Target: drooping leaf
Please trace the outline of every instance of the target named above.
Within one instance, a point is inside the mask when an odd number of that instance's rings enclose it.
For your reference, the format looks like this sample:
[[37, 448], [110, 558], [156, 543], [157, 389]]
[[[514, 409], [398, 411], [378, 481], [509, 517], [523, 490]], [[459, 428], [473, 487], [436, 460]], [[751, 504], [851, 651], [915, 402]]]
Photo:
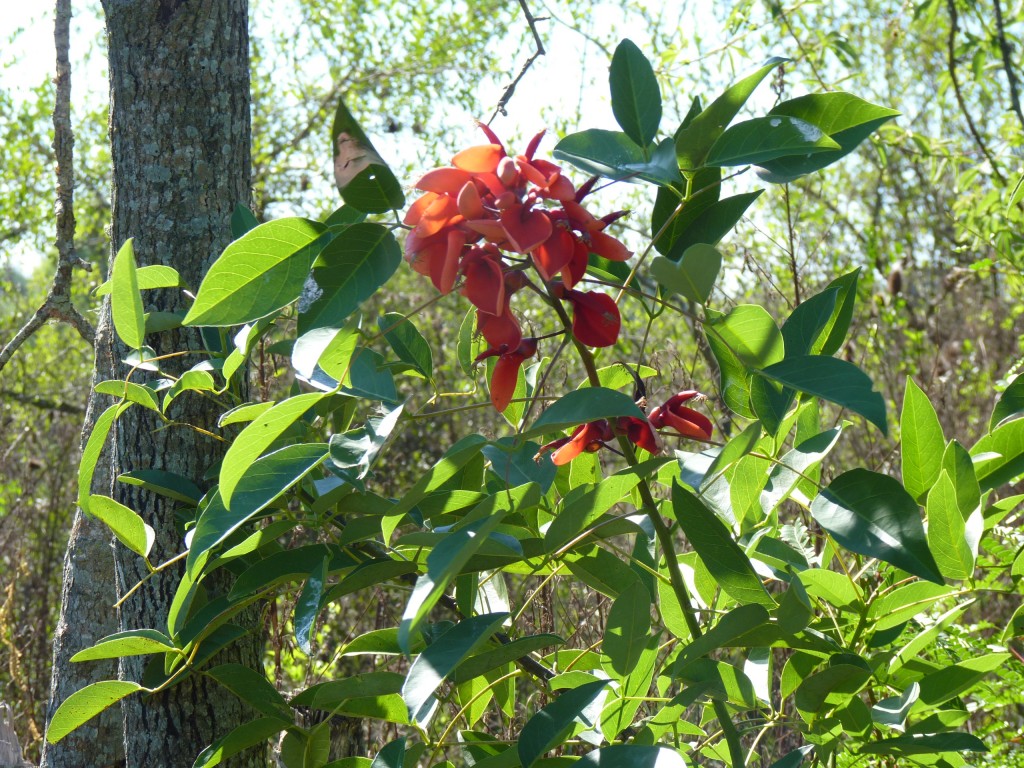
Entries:
[[131, 405], [127, 402], [115, 404], [104, 410], [96, 420], [82, 453], [78, 471], [78, 483], [77, 502], [84, 512], [89, 513], [89, 501], [91, 494], [91, 485], [96, 466], [114, 421]]
[[231, 498], [239, 481], [256, 459], [289, 427], [325, 396], [320, 393], [306, 393], [289, 398], [278, 403], [247, 425], [231, 444], [223, 460], [220, 475], [220, 493], [226, 507], [230, 507]]
[[636, 666], [648, 643], [651, 625], [650, 609], [651, 605], [651, 596], [646, 586], [640, 581], [636, 581], [620, 593], [614, 602], [609, 612], [603, 638], [602, 650], [608, 656], [615, 671], [621, 675], [629, 675]]
[[705, 566], [724, 591], [740, 603], [755, 603], [768, 608], [775, 608], [775, 603], [764, 587], [746, 555], [736, 542], [724, 524], [695, 495], [678, 483], [673, 483], [672, 500], [673, 512], [689, 542], [697, 552]]
[[660, 285], [669, 292], [676, 293], [691, 301], [701, 304], [706, 303], [719, 273], [723, 257], [714, 247], [703, 243], [696, 243], [685, 250], [677, 263], [663, 256], [655, 256], [650, 265], [650, 273]]
[[769, 112], [769, 117], [776, 115], [793, 117], [815, 125], [838, 144], [838, 149], [815, 153], [809, 156], [792, 156], [758, 164], [763, 167], [758, 176], [772, 183], [785, 183], [805, 174], [819, 170], [837, 161], [851, 152], [873, 132], [900, 113], [894, 110], [871, 104], [849, 93], [833, 92], [807, 95], [780, 103]]
[[295, 606], [293, 620], [294, 631], [297, 645], [302, 652], [309, 655], [317, 616], [318, 616], [330, 562], [326, 557], [318, 567], [311, 571], [301, 591]]
[[340, 328], [326, 327], [316, 328], [299, 336], [292, 348], [291, 359], [292, 366], [299, 378], [310, 383], [315, 383], [318, 373], [322, 372], [334, 382], [349, 380], [354, 355], [361, 337], [355, 323], [349, 322]]
[[247, 323], [270, 314], [286, 306], [298, 298], [310, 269], [330, 235], [324, 238], [326, 227], [321, 223], [300, 218], [285, 218], [261, 224], [229, 245], [205, 275], [195, 300], [182, 324], [201, 326], [227, 326]]
[[646, 147], [654, 140], [660, 123], [662, 110], [659, 86], [651, 64], [637, 46], [630, 40], [624, 39], [618, 45], [612, 58], [609, 78], [613, 113], [622, 130], [640, 147]]
[[709, 151], [705, 163], [710, 166], [760, 165], [766, 162], [796, 155], [804, 156], [838, 149], [839, 145], [813, 124], [792, 116], [767, 116], [753, 119], [739, 123], [725, 130]]
[[588, 706], [603, 694], [610, 680], [597, 680], [581, 684], [563, 692], [552, 702], [532, 716], [523, 727], [519, 737], [517, 749], [522, 768], [530, 768], [535, 761], [560, 742], [567, 731], [572, 728], [574, 722]]
[[[679, 216], [670, 222], [664, 232], [655, 242], [656, 249], [671, 260], [677, 260], [692, 246], [699, 243], [715, 246], [733, 229], [753, 202], [762, 194], [763, 189], [739, 194], [719, 200], [701, 195], [687, 202]], [[658, 219], [656, 208], [651, 227], [656, 234], [666, 224]]]
[[978, 543], [982, 526], [980, 511], [976, 514], [973, 535], [969, 538], [967, 534], [967, 524], [958, 506], [956, 490], [947, 472], [943, 469], [928, 494], [926, 507], [928, 518], [927, 540], [939, 570], [947, 578], [957, 580], [969, 579], [973, 576]]
[[423, 725], [427, 723], [434, 707], [433, 694], [442, 681], [448, 677], [463, 660], [484, 643], [498, 629], [508, 617], [508, 613], [497, 613], [467, 618], [460, 622], [437, 639], [418, 656], [409, 668], [402, 690], [402, 695], [408, 708], [410, 720]]
[[287, 723], [292, 721], [293, 715], [291, 708], [272, 683], [260, 672], [241, 664], [227, 663], [210, 669], [205, 673], [232, 692], [256, 711], [268, 716], [277, 718]]
[[877, 702], [871, 709], [872, 720], [881, 725], [902, 728], [910, 709], [917, 700], [920, 693], [920, 685], [916, 682], [912, 682], [900, 695], [885, 698]]
[[796, 390], [820, 397], [857, 413], [879, 428], [883, 435], [887, 434], [885, 401], [881, 394], [873, 389], [873, 382], [860, 368], [844, 360], [820, 355], [800, 355], [787, 358], [760, 371], [760, 375]]
[[944, 583], [927, 543], [918, 505], [899, 482], [888, 476], [858, 468], [840, 475], [813, 500], [811, 507], [811, 515], [839, 544], [856, 553], [883, 560], [924, 579], [940, 584]]
[[714, 336], [730, 350], [748, 369], [759, 370], [782, 360], [785, 354], [783, 337], [774, 321], [764, 308], [757, 305], [741, 305], [734, 308], [725, 316], [713, 317], [705, 325], [709, 337]]
[[868, 742], [857, 751], [861, 754], [876, 754], [904, 756], [963, 751], [980, 752], [987, 752], [988, 748], [976, 735], [961, 732], [930, 734], [914, 734]]
[[982, 437], [970, 450], [970, 454], [974, 458], [976, 475], [982, 492], [987, 492], [1013, 480], [1024, 472], [1024, 419], [1013, 419], [997, 427], [989, 434]]
[[398, 313], [388, 313], [378, 318], [378, 327], [399, 359], [410, 365], [429, 380], [433, 374], [433, 360], [430, 346], [419, 331], [408, 318]]
[[347, 204], [364, 213], [383, 213], [393, 209], [398, 210], [404, 206], [405, 200], [401, 185], [375, 148], [343, 101], [339, 98], [331, 132], [331, 139], [335, 180], [342, 197]]
[[903, 483], [909, 493], [917, 500], [923, 500], [939, 477], [945, 445], [942, 429], [935, 411], [927, 395], [911, 378], [907, 376], [903, 405], [900, 419], [901, 461]]
[[368, 418], [363, 426], [343, 433], [332, 435], [330, 441], [330, 458], [332, 466], [345, 470], [356, 470], [355, 477], [361, 480], [368, 475], [375, 460], [396, 426], [404, 408], [400, 405], [388, 411], [382, 416]]
[[265, 743], [290, 725], [291, 720], [285, 721], [275, 717], [264, 717], [239, 725], [223, 737], [217, 740], [201, 752], [192, 768], [211, 768], [249, 748]]
[[141, 629], [114, 633], [103, 638], [93, 645], [76, 653], [71, 659], [72, 662], [79, 662], [128, 656], [141, 655], [177, 651], [171, 639], [157, 630]]
[[107, 525], [122, 544], [143, 558], [147, 557], [155, 540], [155, 532], [135, 511], [106, 496], [92, 494], [89, 499], [89, 512]]
[[[183, 285], [179, 274], [174, 268], [164, 265], [148, 265], [142, 267], [138, 267], [135, 272], [138, 290], [178, 287]], [[103, 296], [111, 293], [113, 288], [113, 279], [102, 282], [92, 294], [97, 297]]]
[[48, 743], [55, 744], [96, 715], [103, 711], [133, 692], [144, 690], [142, 686], [132, 681], [101, 681], [89, 685], [75, 692], [62, 702], [53, 715], [46, 733]]
[[680, 167], [689, 170], [696, 169], [703, 165], [710, 149], [739, 111], [757, 86], [770, 72], [787, 60], [773, 57], [757, 71], [730, 87], [676, 134], [676, 149]]
[[616, 744], [591, 751], [574, 764], [578, 766], [599, 766], [603, 768], [686, 768], [687, 763], [679, 753], [669, 747], [661, 746], [646, 746], [634, 744]]
[[529, 429], [523, 432], [522, 437], [531, 437], [566, 429], [591, 421], [604, 418], [608, 419], [623, 416], [645, 419], [644, 414], [629, 396], [621, 392], [601, 387], [589, 387], [567, 393], [545, 410]]
[[768, 514], [775, 510], [792, 492], [804, 476], [821, 462], [835, 446], [842, 431], [842, 427], [837, 427], [802, 442], [784, 455], [773, 468], [760, 496], [760, 501], [763, 511]]
[[320, 293], [307, 307], [300, 304], [299, 327], [300, 334], [322, 327], [340, 327], [352, 312], [390, 278], [402, 261], [401, 249], [390, 230], [380, 224], [370, 223], [358, 223], [347, 228], [327, 245], [313, 264], [313, 278]]
[[677, 672], [693, 661], [721, 648], [732, 647], [734, 640], [766, 624], [769, 619], [769, 613], [762, 604], [752, 603], [735, 607], [719, 619], [717, 623], [700, 637], [694, 639], [686, 646], [673, 663], [673, 667]]
[[130, 237], [119, 250], [115, 257], [111, 272], [111, 311], [113, 323], [117, 334], [128, 347], [138, 350], [142, 347], [145, 334], [144, 310], [138, 283], [136, 262], [133, 247], [133, 241]]

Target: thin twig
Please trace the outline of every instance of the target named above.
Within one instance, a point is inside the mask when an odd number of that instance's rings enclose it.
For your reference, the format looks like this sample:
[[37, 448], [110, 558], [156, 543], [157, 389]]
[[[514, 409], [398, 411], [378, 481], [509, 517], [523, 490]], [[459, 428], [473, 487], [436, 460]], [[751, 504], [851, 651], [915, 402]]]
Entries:
[[995, 17], [998, 41], [1005, 72], [1009, 85], [1012, 107], [1023, 129], [1024, 127], [1024, 113], [1021, 106], [1018, 81], [1013, 66], [1010, 47], [1005, 34], [1001, 4], [1000, 0], [994, 0]]
[[494, 112], [486, 123], [490, 124], [499, 113], [504, 116], [508, 115], [506, 107], [513, 95], [518, 84], [535, 61], [542, 55], [546, 53], [541, 37], [536, 26], [537, 20], [532, 14], [525, 0], [519, 0], [519, 4], [522, 9], [535, 42], [536, 48], [534, 52], [524, 64], [515, 78], [506, 88], [498, 102]]
[[18, 348], [51, 318], [70, 324], [91, 345], [94, 340], [94, 329], [87, 319], [73, 306], [70, 293], [71, 279], [75, 267], [90, 267], [76, 256], [74, 243], [75, 223], [73, 208], [73, 148], [74, 140], [70, 115], [71, 91], [69, 50], [71, 9], [70, 0], [57, 0], [56, 4], [54, 37], [56, 52], [55, 102], [53, 115], [56, 168], [56, 244], [58, 252], [58, 265], [45, 300], [22, 327], [0, 352], [0, 371], [5, 366]]
[[966, 121], [969, 130], [976, 144], [991, 166], [994, 174], [1002, 184], [1006, 183], [995, 159], [990, 153], [974, 122], [965, 102], [956, 72], [955, 43], [958, 26], [958, 16], [955, 0], [947, 0], [947, 6], [950, 16], [950, 24], [947, 42], [947, 67], [951, 80], [958, 105]]

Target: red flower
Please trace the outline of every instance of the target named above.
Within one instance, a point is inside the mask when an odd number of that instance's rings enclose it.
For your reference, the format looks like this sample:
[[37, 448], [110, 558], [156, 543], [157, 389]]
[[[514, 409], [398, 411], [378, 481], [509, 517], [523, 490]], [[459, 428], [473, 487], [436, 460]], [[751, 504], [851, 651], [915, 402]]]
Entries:
[[661, 450], [661, 446], [658, 440], [657, 434], [649, 421], [635, 417], [618, 417], [616, 426], [618, 431], [626, 435], [630, 442], [652, 454], [658, 454]]
[[518, 380], [519, 370], [524, 362], [535, 354], [537, 349], [537, 340], [533, 338], [527, 338], [522, 340], [518, 347], [511, 352], [500, 349], [489, 349], [477, 357], [476, 363], [489, 357], [499, 356], [494, 367], [490, 384], [490, 392], [492, 404], [500, 412], [506, 410], [510, 403]]
[[573, 307], [572, 331], [575, 338], [584, 345], [594, 347], [606, 347], [614, 345], [618, 337], [621, 321], [619, 310], [614, 300], [606, 294], [594, 291], [585, 292], [572, 289], [564, 291], [564, 297]]
[[538, 457], [549, 450], [553, 450], [552, 461], [557, 467], [568, 463], [584, 452], [595, 452], [605, 445], [605, 442], [613, 438], [613, 433], [607, 421], [603, 419], [584, 424], [576, 427], [571, 436], [553, 441], [541, 447], [538, 452]]
[[671, 428], [683, 436], [703, 440], [709, 440], [713, 431], [713, 426], [710, 420], [704, 415], [690, 408], [682, 405], [692, 399], [704, 397], [694, 390], [688, 390], [676, 394], [667, 400], [664, 405], [654, 409], [649, 416], [649, 422], [656, 429]]

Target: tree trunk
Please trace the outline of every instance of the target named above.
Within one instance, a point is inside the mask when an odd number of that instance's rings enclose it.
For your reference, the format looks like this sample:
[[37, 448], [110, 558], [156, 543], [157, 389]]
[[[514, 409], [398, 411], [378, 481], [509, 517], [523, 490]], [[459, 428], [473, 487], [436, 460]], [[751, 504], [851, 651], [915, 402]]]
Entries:
[[[110, 90], [110, 133], [113, 171], [111, 247], [114, 252], [131, 237], [139, 265], [162, 264], [174, 267], [194, 292], [207, 268], [230, 240], [230, 216], [236, 204], [250, 202], [250, 117], [247, 0], [103, 0], [108, 38]], [[215, 430], [218, 408], [206, 398], [186, 393], [174, 401], [167, 416], [176, 424], [164, 426], [146, 410], [132, 407], [115, 425], [109, 445], [109, 473], [114, 498], [138, 512], [157, 531], [151, 561], [158, 564], [183, 551], [183, 535], [175, 520], [175, 503], [134, 486], [113, 482], [121, 473], [142, 469], [159, 469], [183, 475], [204, 488], [206, 474], [223, 456], [225, 444], [186, 425]], [[127, 766], [189, 767], [203, 748], [252, 716], [233, 694], [199, 674], [153, 697], [130, 696], [122, 702], [124, 759]], [[118, 629], [151, 628], [167, 630], [167, 614], [183, 569], [169, 568], [148, 581], [120, 606]], [[201, 336], [191, 328], [147, 337], [159, 355], [194, 351], [161, 364], [174, 376], [203, 360]], [[77, 626], [93, 621], [93, 606], [73, 602], [80, 563], [76, 538], [65, 576], [65, 623]], [[148, 575], [142, 559], [117, 545], [114, 554], [117, 595], [122, 595]], [[259, 668], [263, 634], [255, 630], [221, 654], [220, 659]], [[144, 294], [145, 311], [184, 311], [188, 302], [179, 290], [160, 290]], [[63, 768], [76, 765], [104, 766], [109, 745], [95, 743], [78, 757], [51, 757], [47, 765]], [[141, 682], [147, 657], [122, 658], [119, 677]], [[129, 351], [111, 334], [97, 341], [97, 351], [118, 362]], [[264, 749], [226, 763], [233, 766], [266, 766]], [[68, 671], [65, 657], [55, 657], [55, 692]], [[115, 362], [114, 378], [126, 376], [130, 368]], [[146, 373], [136, 372], [134, 380], [146, 381]]]

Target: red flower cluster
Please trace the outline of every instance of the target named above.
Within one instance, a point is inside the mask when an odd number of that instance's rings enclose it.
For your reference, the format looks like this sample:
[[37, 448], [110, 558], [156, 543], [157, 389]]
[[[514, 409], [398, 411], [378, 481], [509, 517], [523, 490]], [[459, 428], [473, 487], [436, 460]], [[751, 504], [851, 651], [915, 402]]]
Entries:
[[612, 346], [618, 337], [620, 319], [617, 304], [606, 294], [573, 289], [585, 273], [591, 251], [611, 261], [625, 261], [631, 254], [622, 243], [602, 231], [623, 214], [619, 212], [597, 219], [580, 204], [593, 187], [594, 179], [577, 190], [557, 165], [534, 156], [544, 132], [533, 137], [524, 154], [511, 157], [495, 134], [487, 126], [480, 124], [491, 143], [466, 149], [454, 156], [451, 167], [438, 168], [427, 173], [414, 185], [425, 193], [411, 205], [403, 221], [413, 228], [406, 240], [406, 257], [417, 272], [429, 277], [438, 290], [448, 294], [462, 276], [462, 292], [477, 309], [477, 328], [489, 346], [479, 358], [498, 357], [491, 383], [491, 401], [500, 412], [508, 407], [522, 363], [536, 353], [536, 339], [523, 337], [519, 322], [509, 307], [512, 294], [529, 284], [523, 272], [528, 262], [506, 263], [506, 252], [526, 254], [543, 281], [562, 279], [551, 287], [556, 298], [568, 301], [573, 308], [573, 334], [578, 341], [589, 346]]
[[548, 451], [553, 451], [552, 461], [556, 466], [568, 463], [583, 453], [598, 451], [617, 435], [625, 435], [630, 442], [652, 454], [657, 454], [662, 450], [655, 430], [669, 426], [685, 437], [706, 440], [711, 438], [713, 427], [708, 417], [682, 404], [692, 399], [704, 397], [694, 390], [687, 390], [671, 397], [665, 404], [653, 410], [647, 420], [631, 417], [620, 417], [611, 422], [605, 419], [589, 422], [578, 426], [569, 437], [560, 438], [541, 447], [537, 454], [538, 458]]

